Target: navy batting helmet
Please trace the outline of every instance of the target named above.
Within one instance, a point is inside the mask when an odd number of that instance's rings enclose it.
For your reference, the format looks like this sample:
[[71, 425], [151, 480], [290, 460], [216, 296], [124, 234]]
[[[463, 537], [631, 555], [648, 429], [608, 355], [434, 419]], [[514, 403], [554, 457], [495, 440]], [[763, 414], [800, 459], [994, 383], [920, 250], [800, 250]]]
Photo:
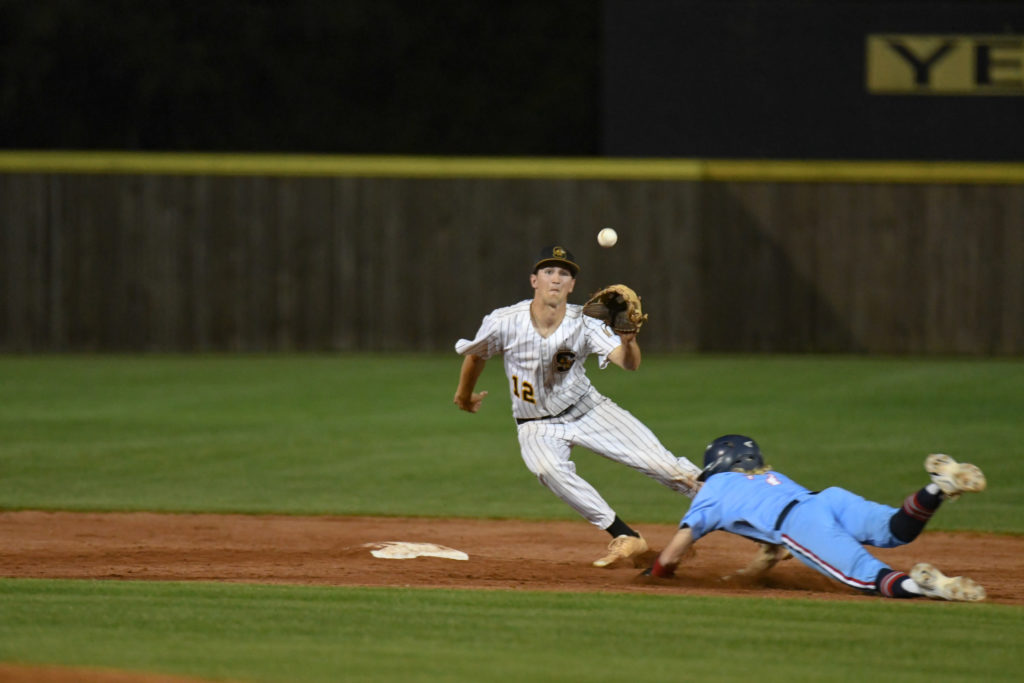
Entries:
[[704, 455], [704, 468], [699, 476], [697, 481], [704, 481], [710, 476], [737, 468], [747, 472], [764, 466], [764, 462], [762, 454], [756, 442], [749, 437], [740, 435], [727, 435], [719, 437], [707, 446]]

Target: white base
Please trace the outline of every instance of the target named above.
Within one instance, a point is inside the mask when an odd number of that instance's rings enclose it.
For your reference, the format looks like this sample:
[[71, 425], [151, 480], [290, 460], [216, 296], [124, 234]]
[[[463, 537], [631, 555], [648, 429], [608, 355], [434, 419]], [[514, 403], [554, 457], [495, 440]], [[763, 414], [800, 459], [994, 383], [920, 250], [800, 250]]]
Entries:
[[419, 557], [434, 557], [465, 561], [469, 559], [468, 554], [452, 548], [432, 543], [423, 543], [391, 541], [364, 544], [364, 547], [372, 548], [371, 553], [374, 557], [389, 559], [409, 559]]

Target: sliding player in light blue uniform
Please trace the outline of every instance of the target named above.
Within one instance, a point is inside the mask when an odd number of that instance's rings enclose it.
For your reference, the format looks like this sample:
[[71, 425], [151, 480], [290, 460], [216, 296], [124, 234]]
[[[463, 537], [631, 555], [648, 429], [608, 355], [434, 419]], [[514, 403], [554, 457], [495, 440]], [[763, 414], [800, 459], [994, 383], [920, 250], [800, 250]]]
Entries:
[[[838, 486], [815, 493], [766, 466], [758, 445], [749, 436], [729, 435], [718, 438], [705, 449], [704, 468], [698, 480], [704, 483], [681, 522], [680, 528], [646, 574], [663, 578], [670, 577], [692, 544], [712, 531], [723, 530], [769, 544], [781, 544], [806, 565], [852, 588], [895, 598], [927, 597], [965, 602], [984, 599], [985, 589], [967, 577], [947, 577], [929, 563], [919, 563], [908, 574], [891, 568], [865, 550], [864, 545], [890, 548], [914, 541], [944, 499], [957, 498], [961, 493], [981, 491], [987, 485], [982, 471], [974, 465], [958, 462], [946, 455], [928, 455], [924, 465], [933, 482], [905, 499], [900, 509], [867, 500]], [[776, 557], [762, 568], [766, 569], [780, 559]]]

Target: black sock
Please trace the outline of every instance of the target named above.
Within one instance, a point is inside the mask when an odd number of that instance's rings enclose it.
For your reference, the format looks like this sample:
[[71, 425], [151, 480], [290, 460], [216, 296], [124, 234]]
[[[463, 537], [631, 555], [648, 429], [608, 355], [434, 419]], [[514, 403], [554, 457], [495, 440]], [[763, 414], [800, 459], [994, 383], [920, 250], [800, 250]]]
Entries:
[[942, 495], [929, 492], [926, 487], [904, 499], [901, 509], [890, 518], [890, 530], [895, 537], [905, 543], [909, 543], [917, 537], [942, 502]]
[[904, 589], [903, 583], [910, 578], [906, 573], [899, 571], [886, 568], [879, 572], [876, 579], [876, 588], [881, 595], [892, 598], [911, 598], [918, 597], [918, 594], [910, 592]]
[[614, 522], [605, 530], [614, 538], [623, 535], [638, 537], [641, 535], [630, 527], [617, 516], [616, 516]]

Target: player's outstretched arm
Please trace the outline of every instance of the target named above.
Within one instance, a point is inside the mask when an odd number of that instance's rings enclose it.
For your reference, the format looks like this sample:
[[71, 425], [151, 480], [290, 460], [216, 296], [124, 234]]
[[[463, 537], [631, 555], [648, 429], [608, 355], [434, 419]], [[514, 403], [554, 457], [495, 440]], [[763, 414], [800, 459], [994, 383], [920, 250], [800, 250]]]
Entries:
[[612, 351], [608, 356], [608, 360], [614, 364], [626, 370], [636, 370], [640, 365], [642, 358], [641, 351], [636, 338], [636, 333], [619, 333], [621, 345]]
[[462, 410], [475, 414], [479, 409], [487, 391], [477, 393], [473, 391], [480, 376], [486, 364], [486, 360], [477, 356], [469, 354], [464, 359], [460, 374], [459, 383], [453, 400], [454, 404]]
[[673, 576], [675, 569], [683, 558], [690, 550], [694, 543], [692, 532], [689, 527], [679, 529], [659, 555], [650, 571], [650, 575], [661, 578], [667, 578]]

